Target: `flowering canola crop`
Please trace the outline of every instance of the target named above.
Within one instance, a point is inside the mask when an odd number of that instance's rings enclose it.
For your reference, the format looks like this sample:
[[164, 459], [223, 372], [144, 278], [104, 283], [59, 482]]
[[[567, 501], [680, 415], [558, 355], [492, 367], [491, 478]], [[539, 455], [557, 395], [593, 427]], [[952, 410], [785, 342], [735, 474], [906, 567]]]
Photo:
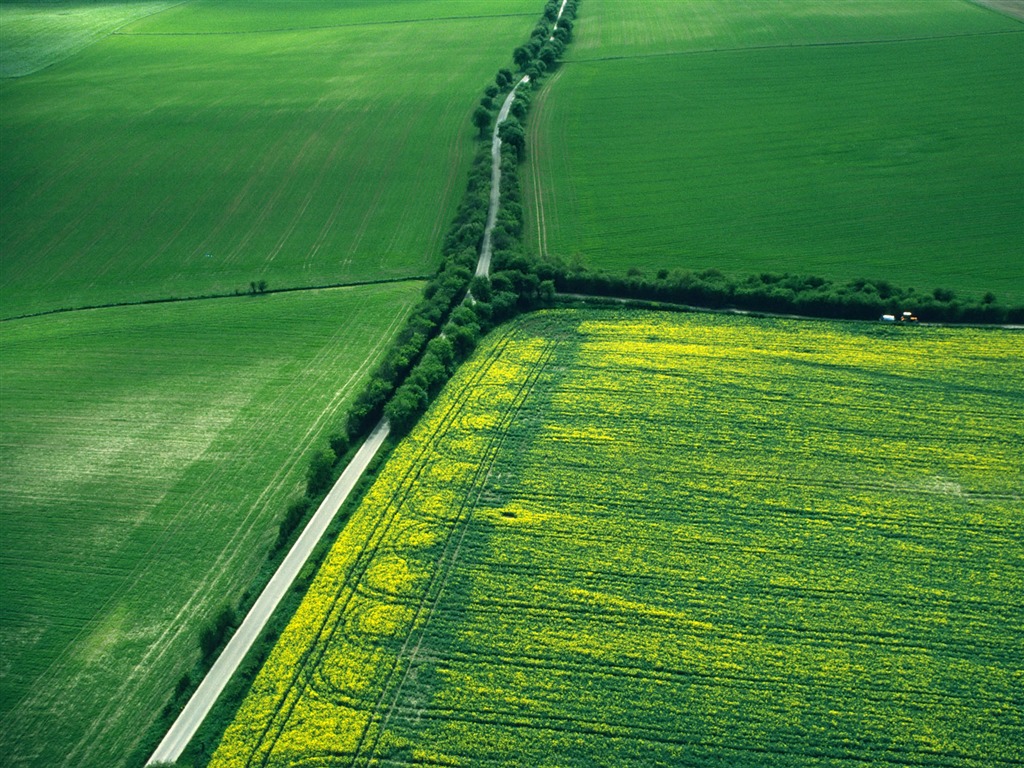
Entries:
[[897, 327], [706, 316], [564, 310], [530, 315], [493, 334], [396, 452], [340, 537], [228, 730], [212, 766], [474, 765], [851, 765], [1001, 766], [1024, 761], [1024, 506], [1024, 362], [1020, 335], [1008, 331]]

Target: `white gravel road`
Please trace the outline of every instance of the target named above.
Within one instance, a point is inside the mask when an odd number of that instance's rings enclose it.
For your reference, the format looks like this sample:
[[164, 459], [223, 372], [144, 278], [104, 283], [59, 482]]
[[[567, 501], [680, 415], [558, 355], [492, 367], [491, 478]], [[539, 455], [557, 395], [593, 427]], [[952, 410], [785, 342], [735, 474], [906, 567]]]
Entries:
[[390, 426], [386, 419], [382, 419], [368, 437], [324, 500], [206, 676], [146, 764], [176, 761], [197, 730], [262, 630], [338, 511], [389, 434]]
[[[386, 419], [382, 419], [364, 443], [316, 512], [264, 590], [146, 764], [176, 761], [198, 729], [291, 585], [325, 531], [390, 432]], [[507, 118], [518, 88], [529, 81], [529, 76], [523, 76], [510, 91], [502, 105], [495, 123], [492, 138], [492, 170], [490, 200], [482, 247], [475, 275], [489, 276], [492, 249], [492, 235], [500, 202], [501, 156], [501, 140], [498, 134], [500, 126]], [[558, 14], [559, 20], [566, 5], [564, 0]]]

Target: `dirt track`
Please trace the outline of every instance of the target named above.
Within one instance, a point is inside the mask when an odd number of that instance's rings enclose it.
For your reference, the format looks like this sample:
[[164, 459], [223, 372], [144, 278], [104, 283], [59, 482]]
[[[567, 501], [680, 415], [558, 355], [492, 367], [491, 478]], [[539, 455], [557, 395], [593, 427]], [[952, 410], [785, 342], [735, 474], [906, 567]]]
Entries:
[[[516, 84], [507, 96], [496, 119], [492, 138], [492, 170], [489, 206], [481, 250], [475, 274], [477, 276], [488, 277], [489, 273], [492, 251], [492, 235], [500, 202], [501, 156], [500, 158], [501, 140], [498, 134], [501, 124], [506, 120], [517, 89], [521, 85], [528, 82], [530, 78], [524, 75]], [[553, 31], [557, 29], [565, 8], [567, 0], [562, 0], [554, 25]], [[549, 39], [554, 39], [553, 33]]]
[[500, 110], [494, 126], [491, 151], [492, 162], [491, 186], [488, 212], [480, 255], [475, 275], [487, 277], [489, 273], [492, 251], [492, 236], [500, 201], [501, 157], [501, 148], [502, 142], [499, 136], [500, 125], [507, 119], [517, 88], [530, 80], [528, 76], [523, 76], [521, 80], [514, 86], [507, 96]]

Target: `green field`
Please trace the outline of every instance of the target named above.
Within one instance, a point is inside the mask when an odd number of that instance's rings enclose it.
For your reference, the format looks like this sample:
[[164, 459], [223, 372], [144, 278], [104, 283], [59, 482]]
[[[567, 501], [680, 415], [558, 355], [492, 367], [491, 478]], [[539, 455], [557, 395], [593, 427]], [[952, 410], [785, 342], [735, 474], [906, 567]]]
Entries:
[[113, 2], [102, 0], [51, 0], [44, 2], [19, 2], [15, 0], [0, 0], [0, 78], [25, 76], [65, 59], [103, 38], [125, 25], [144, 17], [160, 12], [176, 4], [180, 4], [180, 0], [121, 0]]
[[0, 316], [151, 298], [229, 293], [262, 279], [273, 288], [322, 285], [429, 274], [440, 261], [440, 241], [463, 191], [473, 147], [470, 117], [481, 91], [528, 33], [541, 11], [537, 0], [413, 0], [409, 2], [224, 2], [197, 0], [136, 21], [62, 62], [27, 77], [0, 82]]
[[524, 317], [490, 336], [394, 454], [337, 542], [219, 747], [212, 766], [446, 765], [929, 766], [1019, 766], [1024, 742], [1021, 501], [1024, 490], [1024, 355], [1016, 332], [636, 313], [562, 310]]
[[962, 0], [847, 2], [815, 0], [622, 3], [615, 0], [587, 0], [581, 8], [567, 62], [540, 94], [531, 122], [531, 159], [527, 185], [531, 250], [621, 272], [636, 266], [650, 275], [662, 268], [717, 269], [736, 276], [767, 271], [812, 274], [841, 281], [865, 276], [927, 291], [943, 286], [976, 297], [990, 291], [1007, 304], [1024, 301], [1024, 90], [1024, 24]]
[[0, 669], [0, 761], [5, 765], [105, 767], [124, 764], [198, 655], [198, 631], [223, 605], [235, 603], [263, 563], [289, 500], [302, 494], [309, 457], [326, 439], [422, 290], [420, 281], [375, 286], [76, 312], [2, 323], [0, 333], [3, 385], [0, 389], [0, 519], [2, 526], [0, 629], [3, 665]]

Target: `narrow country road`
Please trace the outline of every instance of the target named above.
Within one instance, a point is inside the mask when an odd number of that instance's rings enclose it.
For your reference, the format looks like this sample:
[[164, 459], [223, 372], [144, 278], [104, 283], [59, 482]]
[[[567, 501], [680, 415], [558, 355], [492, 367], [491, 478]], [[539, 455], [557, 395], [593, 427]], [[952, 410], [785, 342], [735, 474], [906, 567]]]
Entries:
[[[500, 126], [507, 118], [518, 88], [531, 79], [525, 74], [511, 90], [503, 103], [496, 120], [492, 136], [492, 146], [491, 151], [492, 163], [491, 186], [488, 213], [484, 232], [483, 241], [475, 275], [485, 277], [489, 276], [492, 251], [492, 235], [500, 202], [501, 157], [500, 155], [502, 142], [499, 136]], [[554, 33], [563, 14], [567, 0], [562, 0], [549, 40], [554, 40]]]
[[492, 250], [492, 235], [500, 202], [501, 156], [501, 148], [502, 142], [499, 136], [499, 130], [501, 125], [507, 118], [518, 87], [529, 81], [529, 77], [524, 75], [508, 94], [500, 110], [493, 131], [491, 152], [492, 162], [491, 186], [488, 213], [483, 237], [483, 241], [475, 275], [485, 277], [489, 276]]
[[[147, 766], [158, 763], [175, 762], [181, 755], [263, 629], [329, 525], [390, 433], [390, 424], [383, 418], [377, 425], [345, 469], [218, 658], [147, 762]], [[492, 136], [492, 168], [489, 206], [481, 250], [475, 275], [489, 276], [492, 249], [492, 235], [500, 203], [501, 151], [500, 126], [507, 119], [518, 88], [531, 79], [525, 74], [509, 92], [497, 116]], [[555, 24], [555, 29], [567, 3], [563, 0]]]
[[558, 30], [558, 23], [563, 15], [567, 0], [562, 0], [559, 10], [556, 17], [554, 25], [552, 29], [552, 34], [549, 38], [549, 40], [554, 40], [554, 32]]
[[146, 764], [176, 761], [198, 729], [233, 674], [263, 629], [338, 511], [389, 434], [390, 426], [386, 419], [382, 419], [367, 438], [311, 519], [235, 633]]

